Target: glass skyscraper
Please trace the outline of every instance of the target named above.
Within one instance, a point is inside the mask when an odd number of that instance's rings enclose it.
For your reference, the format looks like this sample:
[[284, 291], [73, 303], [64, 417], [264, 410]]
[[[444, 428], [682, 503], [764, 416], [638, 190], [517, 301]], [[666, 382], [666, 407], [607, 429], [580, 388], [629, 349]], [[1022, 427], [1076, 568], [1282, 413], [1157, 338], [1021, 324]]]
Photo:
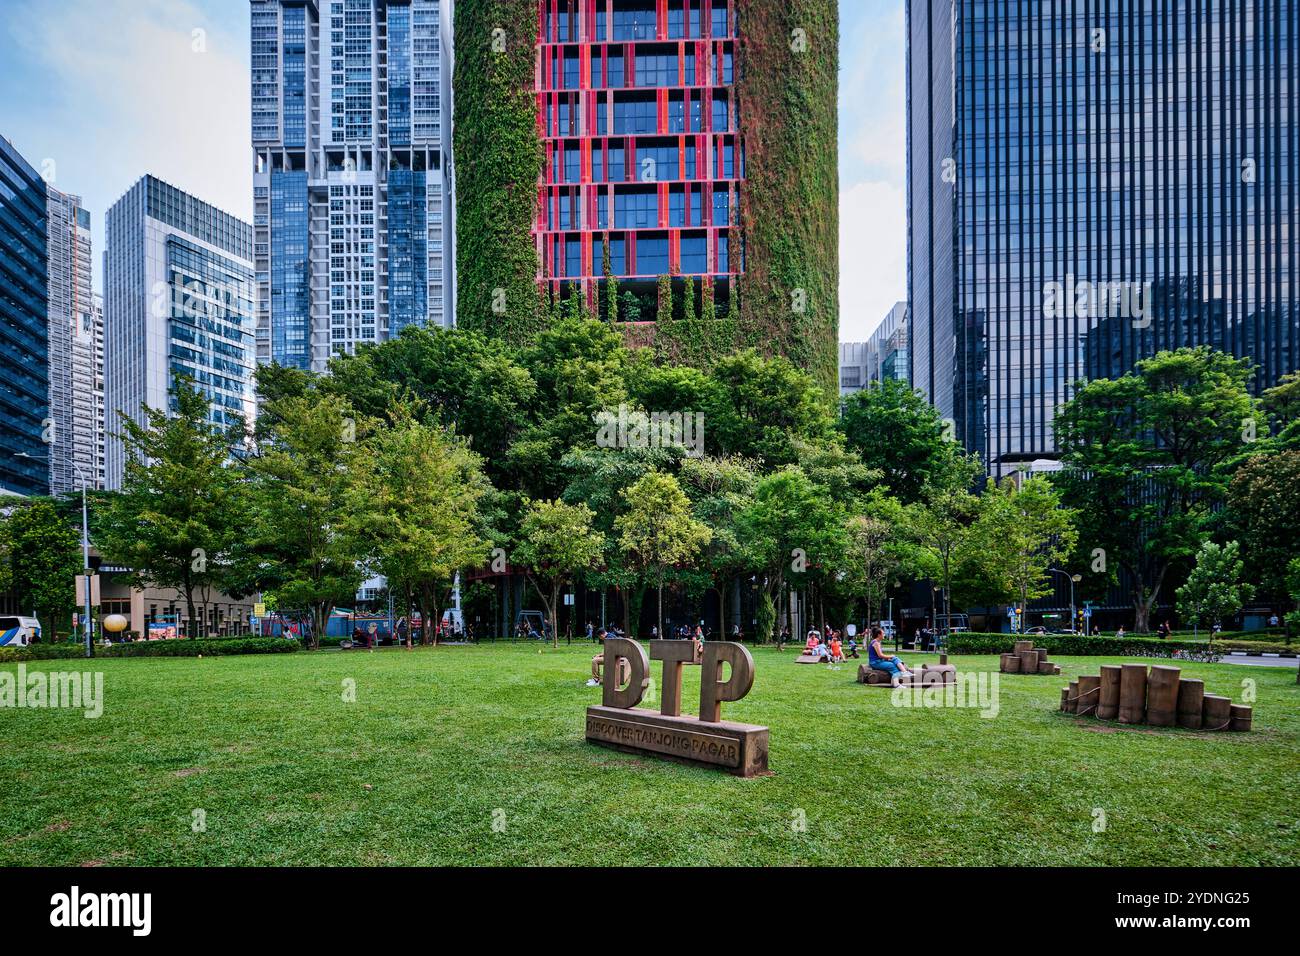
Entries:
[[1062, 0], [1050, 4], [997, 0], [911, 0], [908, 4], [909, 299], [911, 308], [912, 380], [956, 427], [956, 435], [998, 475], [1022, 466], [1051, 468], [1058, 453], [1052, 427], [1054, 413], [1078, 379], [1119, 376], [1156, 350], [1208, 343], [1258, 364], [1257, 389], [1300, 366], [1300, 329], [1296, 269], [1300, 224], [1300, 98], [1297, 87], [1300, 18], [1297, 0]]
[[352, 352], [358, 344], [384, 341], [409, 325], [453, 325], [452, 236], [449, 148], [450, 46], [449, 4], [433, 0], [250, 0], [252, 56], [252, 137], [255, 156], [254, 189], [258, 360], [321, 371], [332, 354]]
[[0, 137], [0, 494], [43, 495], [50, 491], [49, 401], [49, 362], [47, 188], [41, 177], [7, 140]]
[[909, 338], [906, 302], [897, 302], [866, 342], [841, 342], [839, 348], [840, 395], [843, 398], [868, 387], [871, 383], [892, 380], [907, 382], [909, 373], [908, 344]]
[[125, 466], [125, 449], [120, 437], [120, 415], [144, 423], [143, 407], [171, 409], [169, 391], [177, 375], [187, 378], [209, 398], [209, 422], [220, 427], [242, 422], [251, 428], [255, 408], [253, 386], [254, 346], [253, 227], [152, 176], [146, 176], [110, 208], [106, 217], [104, 333], [105, 342], [106, 474], [107, 488], [119, 489]]

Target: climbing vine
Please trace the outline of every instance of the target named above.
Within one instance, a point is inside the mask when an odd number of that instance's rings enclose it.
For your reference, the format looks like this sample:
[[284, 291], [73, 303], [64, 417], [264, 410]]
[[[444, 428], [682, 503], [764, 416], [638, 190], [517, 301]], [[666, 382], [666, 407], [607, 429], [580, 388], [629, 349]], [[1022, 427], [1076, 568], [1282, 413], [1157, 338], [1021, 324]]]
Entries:
[[456, 95], [454, 148], [457, 159], [457, 322], [464, 327], [482, 330], [517, 345], [528, 342], [544, 326], [547, 314], [536, 286], [539, 264], [532, 233], [543, 154], [537, 127], [534, 87], [537, 0], [476, 0], [454, 6], [457, 52], [454, 75]]
[[827, 395], [837, 395], [839, 250], [837, 114], [839, 18], [837, 0], [746, 0], [738, 53], [737, 92], [745, 155], [745, 178], [741, 200], [745, 271], [740, 283], [739, 323], [743, 338], [769, 353], [781, 354], [812, 373]]

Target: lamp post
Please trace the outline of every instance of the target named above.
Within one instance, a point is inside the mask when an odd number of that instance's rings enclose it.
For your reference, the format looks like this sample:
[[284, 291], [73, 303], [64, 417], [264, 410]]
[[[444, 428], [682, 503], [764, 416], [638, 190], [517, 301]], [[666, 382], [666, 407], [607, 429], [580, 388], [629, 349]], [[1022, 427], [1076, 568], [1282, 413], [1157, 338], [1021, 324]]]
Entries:
[[[91, 571], [89, 558], [87, 480], [84, 473], [74, 459], [69, 461], [81, 481], [82, 491], [82, 542], [84, 583], [85, 581], [83, 631], [85, 647], [85, 655], [88, 659], [93, 656], [93, 648], [90, 630], [91, 604]], [[15, 457], [33, 460], [42, 460], [49, 461], [48, 457], [34, 456], [24, 452], [18, 452]]]
[[1082, 580], [1082, 574], [1077, 574], [1071, 575], [1062, 570], [1054, 568], [1049, 568], [1048, 570], [1066, 577], [1070, 583], [1070, 627], [1072, 632], [1075, 627], [1075, 593], [1074, 586]]

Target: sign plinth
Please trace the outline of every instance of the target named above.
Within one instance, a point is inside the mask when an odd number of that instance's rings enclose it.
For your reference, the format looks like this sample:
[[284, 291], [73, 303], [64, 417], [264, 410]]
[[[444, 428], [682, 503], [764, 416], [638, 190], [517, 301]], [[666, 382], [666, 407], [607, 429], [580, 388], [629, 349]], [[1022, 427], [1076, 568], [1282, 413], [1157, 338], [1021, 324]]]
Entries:
[[[697, 652], [692, 641], [652, 641], [649, 658], [641, 645], [631, 640], [610, 638], [605, 641], [606, 680], [603, 686], [603, 704], [587, 708], [586, 741], [626, 752], [649, 755], [724, 770], [746, 778], [767, 772], [769, 732], [767, 727], [721, 721], [721, 702], [742, 699], [752, 687], [754, 672], [752, 657], [744, 646], [733, 642], [708, 642]], [[694, 664], [702, 665], [700, 718], [680, 714], [682, 666]], [[662, 713], [637, 707], [649, 684], [648, 671], [650, 658], [663, 661]], [[610, 668], [610, 662], [629, 665], [625, 687], [608, 675], [624, 676], [622, 667]], [[724, 662], [730, 665], [730, 676], [724, 682], [721, 677]]]
[[729, 722], [706, 723], [690, 716], [671, 717], [642, 708], [626, 709], [592, 706], [587, 709], [586, 738], [589, 742], [631, 753], [649, 752], [683, 762], [721, 768], [740, 776], [754, 776], [766, 772], [769, 732], [767, 727]]

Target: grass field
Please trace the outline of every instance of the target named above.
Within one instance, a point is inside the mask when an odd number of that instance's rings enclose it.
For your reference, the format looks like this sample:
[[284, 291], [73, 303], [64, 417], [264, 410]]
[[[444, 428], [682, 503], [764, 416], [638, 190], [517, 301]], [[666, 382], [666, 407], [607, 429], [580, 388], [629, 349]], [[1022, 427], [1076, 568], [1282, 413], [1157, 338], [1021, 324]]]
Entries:
[[[105, 713], [92, 721], [79, 711], [0, 709], [0, 864], [57, 865], [393, 864], [902, 865], [1294, 865], [1300, 862], [1300, 692], [1294, 670], [1189, 664], [1183, 674], [1205, 678], [1208, 691], [1241, 699], [1243, 679], [1258, 682], [1253, 734], [1122, 729], [1058, 713], [1059, 690], [1071, 676], [1096, 672], [1103, 658], [1062, 659], [1062, 678], [1002, 675], [998, 716], [988, 720], [973, 710], [892, 707], [890, 691], [855, 684], [856, 661], [837, 669], [793, 665], [793, 653], [756, 650], [757, 681], [747, 700], [724, 707], [724, 717], [771, 727], [771, 775], [750, 780], [591, 746], [583, 741], [584, 707], [599, 702], [600, 689], [585, 687], [592, 645], [553, 650], [519, 645], [191, 659], [108, 660], [94, 663], [105, 674]], [[997, 670], [995, 657], [954, 658], [961, 670]], [[692, 713], [698, 703], [698, 669], [688, 668], [684, 700]], [[28, 670], [69, 670], [75, 661], [26, 664]], [[356, 702], [343, 701], [345, 681], [355, 681]], [[1093, 832], [1096, 809], [1105, 814], [1105, 831]]]

